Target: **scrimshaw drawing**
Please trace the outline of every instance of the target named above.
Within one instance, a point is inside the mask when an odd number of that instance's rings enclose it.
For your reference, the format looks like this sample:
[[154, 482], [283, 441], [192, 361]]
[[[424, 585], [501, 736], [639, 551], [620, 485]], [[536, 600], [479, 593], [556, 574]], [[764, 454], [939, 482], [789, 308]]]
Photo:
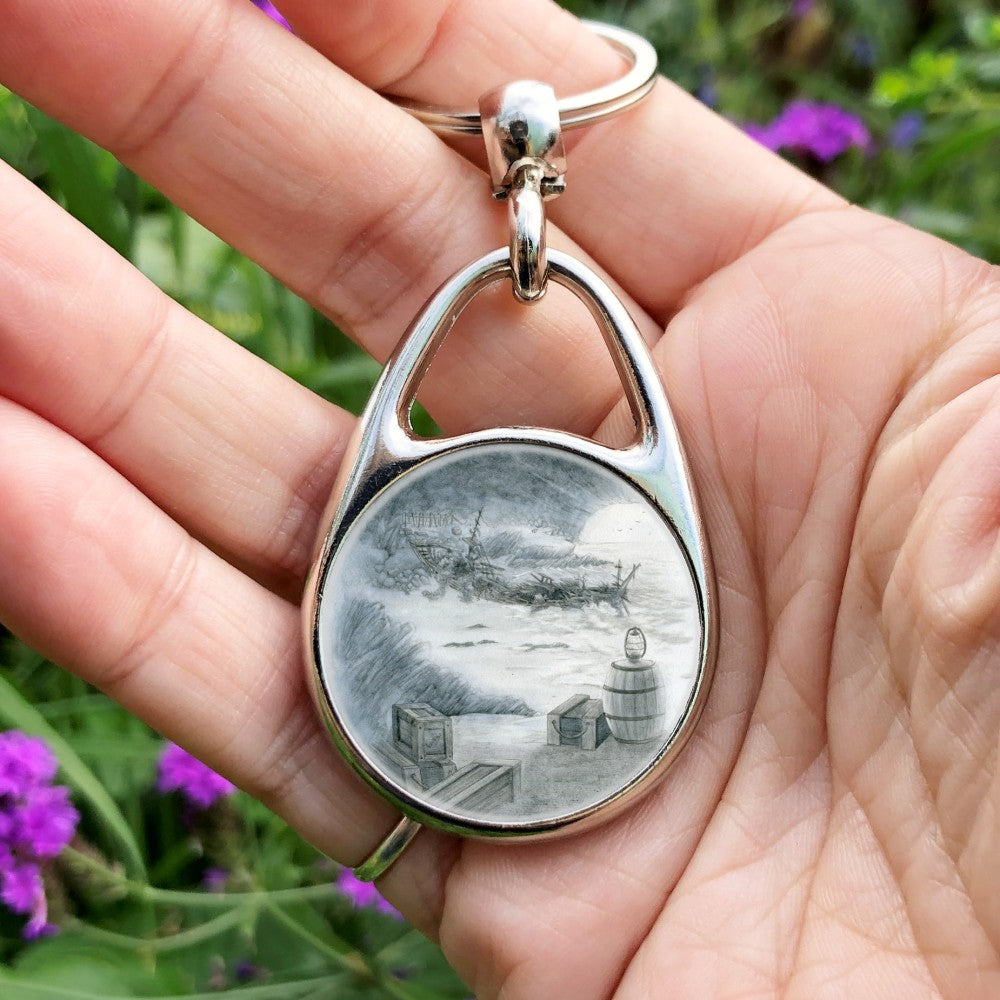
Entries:
[[320, 614], [320, 663], [345, 729], [366, 760], [405, 793], [429, 805], [474, 822], [544, 822], [596, 805], [633, 780], [660, 754], [686, 709], [695, 683], [702, 637], [694, 585], [682, 550], [669, 526], [633, 486], [597, 464], [549, 447], [524, 444], [479, 447], [430, 462], [391, 484], [350, 528], [328, 570]]

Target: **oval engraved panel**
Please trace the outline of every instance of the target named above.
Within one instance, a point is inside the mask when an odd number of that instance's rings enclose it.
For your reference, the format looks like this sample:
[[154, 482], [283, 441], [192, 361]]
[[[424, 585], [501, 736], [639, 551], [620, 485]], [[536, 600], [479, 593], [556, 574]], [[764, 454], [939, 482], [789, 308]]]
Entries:
[[315, 653], [338, 726], [365, 770], [396, 795], [438, 822], [493, 829], [545, 825], [596, 807], [638, 782], [669, 749], [691, 708], [704, 639], [695, 585], [684, 550], [658, 509], [628, 481], [598, 463], [557, 448], [534, 444], [489, 444], [461, 450], [423, 463], [393, 482], [369, 504], [346, 532], [321, 581]]

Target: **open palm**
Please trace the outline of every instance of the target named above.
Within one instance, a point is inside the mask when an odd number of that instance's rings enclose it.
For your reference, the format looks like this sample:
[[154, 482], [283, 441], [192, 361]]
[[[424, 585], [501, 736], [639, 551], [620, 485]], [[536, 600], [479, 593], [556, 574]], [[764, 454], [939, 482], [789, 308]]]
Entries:
[[[1000, 596], [1000, 282], [995, 271], [950, 246], [848, 206], [662, 81], [643, 106], [571, 143], [569, 192], [552, 206], [553, 242], [596, 262], [618, 285], [655, 351], [701, 496], [720, 585], [721, 654], [714, 687], [699, 729], [665, 782], [623, 818], [585, 835], [535, 846], [464, 842], [425, 831], [383, 882], [386, 893], [442, 946], [479, 995], [507, 1000], [682, 997], [995, 997], [1000, 994], [1000, 779], [998, 775]], [[33, 644], [100, 687], [269, 804], [333, 857], [355, 863], [385, 834], [395, 818], [343, 765], [317, 722], [302, 679], [297, 597], [352, 421], [184, 312], [11, 170], [1, 169], [0, 198], [0, 617]], [[617, 75], [617, 57], [571, 18], [540, 0], [510, 0], [501, 19], [487, 2], [285, 3], [304, 44], [240, 0], [2, 0], [0, 78], [13, 89], [108, 147], [197, 217], [313, 302], [381, 358], [428, 295], [451, 272], [506, 239], [481, 171], [367, 87], [455, 105], [513, 77], [543, 78], [564, 94]], [[446, 432], [525, 422], [623, 440], [630, 420], [602, 343], [579, 305], [556, 291], [536, 308], [488, 294], [472, 306], [427, 379], [422, 397]]]

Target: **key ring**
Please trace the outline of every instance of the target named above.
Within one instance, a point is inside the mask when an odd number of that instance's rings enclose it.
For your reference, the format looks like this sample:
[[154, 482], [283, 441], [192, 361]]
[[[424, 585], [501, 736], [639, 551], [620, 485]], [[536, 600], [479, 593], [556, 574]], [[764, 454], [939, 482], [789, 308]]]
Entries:
[[[557, 103], [561, 129], [572, 129], [613, 117], [639, 102], [654, 86], [657, 74], [657, 55], [652, 45], [642, 37], [619, 27], [584, 19], [583, 24], [605, 40], [632, 64], [628, 72], [617, 81], [581, 94], [562, 99]], [[400, 98], [390, 98], [397, 105], [436, 132], [474, 135], [483, 133], [483, 121], [479, 109], [459, 111]]]
[[455, 111], [398, 98], [396, 104], [438, 133], [483, 134], [486, 144], [495, 199], [508, 201], [510, 270], [515, 298], [524, 303], [535, 303], [544, 295], [548, 276], [544, 202], [564, 192], [566, 163], [560, 131], [607, 119], [632, 107], [654, 87], [657, 73], [657, 54], [648, 41], [629, 31], [596, 21], [582, 22], [624, 56], [631, 66], [621, 78], [607, 85], [558, 101], [551, 87], [532, 81], [520, 81], [489, 91], [481, 96], [478, 111]]

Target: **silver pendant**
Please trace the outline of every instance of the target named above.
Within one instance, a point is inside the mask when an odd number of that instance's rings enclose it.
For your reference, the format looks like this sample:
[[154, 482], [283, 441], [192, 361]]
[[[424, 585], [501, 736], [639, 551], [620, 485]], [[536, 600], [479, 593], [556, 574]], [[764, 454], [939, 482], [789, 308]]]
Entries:
[[[537, 181], [561, 149], [550, 134], [544, 150], [508, 150], [496, 171], [529, 155], [543, 166], [512, 190], [512, 247], [487, 254], [446, 281], [418, 316], [387, 365], [359, 425], [334, 498], [305, 599], [307, 657], [317, 701], [338, 747], [357, 772], [406, 816], [423, 824], [463, 835], [532, 837], [584, 828], [618, 813], [659, 779], [688, 739], [704, 704], [712, 673], [717, 624], [710, 558], [681, 444], [652, 360], [625, 307], [593, 271], [564, 252], [545, 252], [543, 224], [529, 221], [548, 192]], [[407, 419], [420, 379], [461, 311], [483, 288], [519, 273], [525, 302], [542, 293], [546, 277], [570, 289], [587, 305], [611, 351], [634, 417], [638, 437], [632, 446], [617, 450], [568, 433], [529, 427], [498, 428], [442, 439], [417, 439]], [[516, 88], [483, 99], [492, 110], [484, 131], [501, 131]]]

